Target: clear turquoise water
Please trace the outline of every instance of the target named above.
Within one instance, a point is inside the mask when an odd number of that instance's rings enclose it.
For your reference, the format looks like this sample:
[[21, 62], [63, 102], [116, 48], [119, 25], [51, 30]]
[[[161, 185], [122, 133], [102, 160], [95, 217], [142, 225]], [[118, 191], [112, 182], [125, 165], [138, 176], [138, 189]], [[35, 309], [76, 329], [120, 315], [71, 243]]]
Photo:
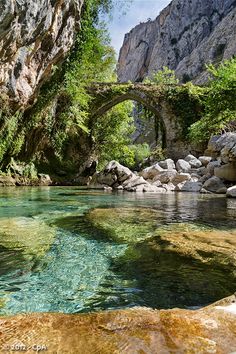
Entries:
[[[153, 219], [152, 226], [140, 224], [141, 241], [134, 243], [123, 241], [110, 237], [109, 233], [89, 222], [86, 216], [89, 210], [100, 208], [106, 209], [115, 208], [141, 208], [156, 211], [156, 227], [177, 223], [198, 223], [204, 226], [220, 229], [236, 228], [236, 201], [219, 196], [191, 194], [139, 195], [128, 193], [115, 194], [97, 191], [88, 191], [72, 187], [44, 187], [40, 188], [4, 188], [0, 190], [0, 314], [12, 314], [26, 312], [56, 312], [75, 313], [136, 306], [147, 306], [157, 308], [200, 306], [224, 296], [230, 295], [236, 288], [236, 283], [233, 270], [229, 273], [229, 268], [217, 264], [212, 268], [201, 263], [169, 252], [155, 253], [148, 245], [147, 241], [153, 231]], [[129, 223], [133, 228], [138, 240], [139, 220], [134, 218]], [[147, 229], [141, 229], [144, 225]]]

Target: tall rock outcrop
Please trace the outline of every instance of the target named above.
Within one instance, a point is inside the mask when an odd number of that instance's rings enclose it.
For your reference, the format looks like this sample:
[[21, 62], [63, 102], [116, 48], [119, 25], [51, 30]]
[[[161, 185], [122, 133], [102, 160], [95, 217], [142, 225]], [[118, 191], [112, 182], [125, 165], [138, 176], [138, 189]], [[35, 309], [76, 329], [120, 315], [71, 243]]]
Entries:
[[26, 105], [33, 101], [41, 84], [46, 80], [52, 71], [52, 67], [60, 62], [65, 56], [71, 47], [75, 38], [75, 33], [79, 30], [81, 10], [84, 0], [1, 0], [0, 5], [0, 93], [4, 92], [19, 105]]
[[128, 81], [141, 81], [145, 76], [149, 75], [154, 71], [160, 70], [164, 65], [176, 71], [177, 76], [184, 82], [194, 79], [196, 83], [204, 83], [207, 79], [207, 75], [205, 69], [205, 64], [210, 62], [217, 63], [236, 54], [236, 0], [173, 0], [159, 15], [154, 21], [149, 21], [138, 25], [125, 35], [124, 42], [119, 54], [118, 77], [121, 82]]

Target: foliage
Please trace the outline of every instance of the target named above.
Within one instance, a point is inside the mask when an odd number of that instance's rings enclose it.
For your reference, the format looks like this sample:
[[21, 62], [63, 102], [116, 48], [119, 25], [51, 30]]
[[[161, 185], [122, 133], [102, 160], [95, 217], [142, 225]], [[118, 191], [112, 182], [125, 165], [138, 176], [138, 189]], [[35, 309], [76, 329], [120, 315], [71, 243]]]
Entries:
[[168, 87], [166, 90], [166, 97], [175, 114], [178, 118], [181, 124], [182, 128], [182, 139], [188, 140], [189, 127], [196, 122], [200, 120], [201, 117], [204, 110], [204, 102], [208, 89], [194, 85], [191, 82], [184, 85], [175, 87]]
[[113, 108], [108, 112], [95, 120], [93, 126], [93, 138], [94, 148], [99, 156], [99, 168], [104, 167], [107, 162], [111, 160], [118, 160], [123, 162], [124, 164], [129, 165], [133, 163], [135, 154], [128, 146], [130, 143], [130, 137], [134, 129], [132, 113], [133, 105], [132, 101], [126, 101], [119, 104]]
[[142, 143], [144, 144], [140, 144], [130, 145], [129, 147], [130, 151], [132, 151], [134, 155], [134, 157], [132, 163], [129, 164], [128, 167], [134, 169], [139, 169], [139, 165], [147, 158], [150, 157], [151, 153], [150, 146], [146, 143]]
[[158, 161], [165, 160], [167, 158], [166, 151], [167, 150], [163, 149], [160, 145], [158, 145], [152, 150], [151, 155], [153, 159]]
[[230, 125], [229, 123], [236, 120], [236, 58], [232, 58], [231, 60], [228, 60], [216, 67], [209, 65], [208, 70], [212, 77], [208, 87], [209, 88], [208, 93], [205, 97], [204, 102], [205, 113], [201, 120], [198, 121], [191, 126], [190, 132], [190, 136], [193, 141], [200, 142], [205, 142], [209, 139], [211, 135], [221, 133], [225, 130], [227, 130]]
[[15, 137], [16, 134], [18, 130], [19, 122], [21, 121], [22, 117], [22, 113], [20, 112], [12, 113], [9, 108], [5, 107], [5, 111], [2, 110], [0, 113], [1, 120], [0, 137], [0, 162], [2, 161], [4, 156], [8, 153], [8, 158], [6, 156], [6, 162], [7, 164], [7, 159], [9, 159], [9, 156], [13, 156], [18, 154], [19, 153], [23, 143], [24, 139], [24, 131], [23, 131]]
[[154, 73], [149, 77], [147, 77], [144, 81], [144, 83], [148, 84], [157, 85], [177, 85], [179, 82], [178, 78], [176, 78], [174, 70], [169, 69], [168, 67], [164, 66], [162, 69]]

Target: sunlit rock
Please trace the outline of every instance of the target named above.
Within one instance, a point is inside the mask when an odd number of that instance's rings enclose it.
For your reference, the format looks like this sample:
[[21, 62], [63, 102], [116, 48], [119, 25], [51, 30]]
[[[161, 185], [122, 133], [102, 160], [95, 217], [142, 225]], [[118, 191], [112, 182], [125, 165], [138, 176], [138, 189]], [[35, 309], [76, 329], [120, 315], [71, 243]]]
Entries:
[[177, 171], [179, 172], [188, 173], [191, 169], [191, 165], [186, 161], [182, 159], [179, 159], [176, 164]]
[[186, 161], [190, 164], [191, 168], [200, 168], [202, 165], [201, 161], [194, 156], [192, 155], [188, 155], [185, 157], [185, 161]]
[[147, 308], [137, 308], [89, 314], [78, 315], [44, 313], [38, 314], [20, 315], [0, 318], [1, 331], [0, 344], [3, 349], [20, 343], [25, 347], [32, 347], [36, 345], [50, 353], [70, 353], [74, 352], [87, 354], [94, 353], [168, 353], [173, 351], [181, 353], [233, 353], [236, 349], [236, 317], [234, 307], [235, 296], [232, 296], [209, 306], [195, 311], [175, 309], [158, 311]]
[[236, 198], [236, 186], [233, 186], [227, 189], [227, 194], [226, 192], [227, 197], [231, 197]]

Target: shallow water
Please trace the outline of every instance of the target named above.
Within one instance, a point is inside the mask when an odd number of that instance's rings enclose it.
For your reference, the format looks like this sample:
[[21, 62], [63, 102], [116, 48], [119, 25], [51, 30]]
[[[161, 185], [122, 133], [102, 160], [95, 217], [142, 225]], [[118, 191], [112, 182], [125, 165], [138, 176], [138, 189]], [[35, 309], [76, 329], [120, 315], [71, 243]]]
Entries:
[[[60, 312], [73, 313], [139, 306], [146, 306], [155, 308], [186, 307], [193, 308], [204, 305], [233, 293], [236, 289], [235, 260], [233, 254], [236, 249], [236, 201], [219, 196], [184, 193], [160, 195], [124, 193], [115, 194], [69, 187], [44, 187], [40, 188], [4, 188], [0, 190], [0, 314], [12, 314], [24, 312]], [[210, 230], [217, 231], [217, 241], [204, 239], [204, 247], [198, 249], [191, 257], [191, 250], [181, 251], [181, 238], [178, 246], [178, 237], [190, 237], [193, 233], [200, 240]], [[176, 244], [171, 245], [172, 234]], [[222, 243], [221, 249], [216, 248]]]

